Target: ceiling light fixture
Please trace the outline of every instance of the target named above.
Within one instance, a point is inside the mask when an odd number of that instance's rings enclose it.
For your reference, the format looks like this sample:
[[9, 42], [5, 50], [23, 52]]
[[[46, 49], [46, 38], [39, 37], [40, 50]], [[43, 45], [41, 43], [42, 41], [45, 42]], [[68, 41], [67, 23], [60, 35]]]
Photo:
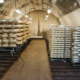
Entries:
[[32, 18], [28, 18], [31, 20], [32, 20]]
[[52, 0], [52, 3], [56, 3], [58, 1], [56, 0]]
[[26, 18], [29, 18], [27, 17], [29, 16], [25, 15]]
[[21, 13], [21, 11], [16, 8], [16, 0], [15, 1], [15, 10], [17, 13]]
[[28, 16], [26, 14], [26, 2], [25, 4], [25, 17], [28, 18]]
[[50, 14], [51, 13], [51, 9], [48, 9], [47, 13]]
[[47, 20], [47, 18], [44, 19]]
[[4, 3], [4, 0], [0, 0], [0, 3]]
[[21, 11], [17, 9], [14, 10], [18, 13], [21, 13]]
[[47, 14], [46, 17], [47, 18], [50, 16]]

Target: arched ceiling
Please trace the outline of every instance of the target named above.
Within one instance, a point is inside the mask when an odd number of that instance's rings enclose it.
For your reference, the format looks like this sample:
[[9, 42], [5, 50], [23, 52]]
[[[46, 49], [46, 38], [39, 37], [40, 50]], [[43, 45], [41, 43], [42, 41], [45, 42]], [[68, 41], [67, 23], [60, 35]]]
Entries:
[[16, 0], [16, 7], [23, 13], [20, 14], [16, 13], [15, 10], [15, 0], [4, 0], [4, 3], [2, 4], [0, 4], [0, 16], [6, 16], [13, 17], [17, 19], [20, 19], [24, 14], [25, 16], [25, 5], [26, 7], [26, 13], [30, 12], [28, 11], [40, 10], [44, 10], [45, 11], [49, 8], [51, 8], [52, 12], [51, 13], [57, 17], [59, 17], [69, 13], [79, 8], [80, 8], [80, 0]]

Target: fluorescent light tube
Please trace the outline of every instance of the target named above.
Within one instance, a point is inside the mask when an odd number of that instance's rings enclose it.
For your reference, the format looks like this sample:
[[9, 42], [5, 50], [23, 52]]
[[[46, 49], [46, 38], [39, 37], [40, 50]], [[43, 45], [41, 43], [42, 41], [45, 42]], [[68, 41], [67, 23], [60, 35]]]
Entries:
[[56, 0], [52, 0], [52, 3], [56, 3], [58, 1]]
[[44, 19], [47, 20], [47, 18]]
[[21, 11], [17, 9], [14, 10], [18, 13], [21, 13]]
[[50, 16], [47, 14], [46, 17], [47, 18]]
[[32, 20], [32, 18], [28, 18], [31, 20]]
[[27, 17], [29, 16], [25, 15], [26, 18], [29, 18]]
[[4, 0], [0, 0], [0, 3], [4, 3]]
[[51, 9], [48, 9], [47, 13], [51, 13]]

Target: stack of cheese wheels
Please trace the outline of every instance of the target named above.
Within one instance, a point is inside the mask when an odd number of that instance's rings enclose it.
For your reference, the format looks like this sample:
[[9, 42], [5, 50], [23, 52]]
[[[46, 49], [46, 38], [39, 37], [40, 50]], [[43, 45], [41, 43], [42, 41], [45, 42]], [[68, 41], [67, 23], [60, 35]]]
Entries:
[[50, 32], [49, 44], [50, 48], [49, 46], [50, 50], [50, 58], [63, 58], [64, 57], [63, 53], [64, 55], [64, 39], [65, 35], [64, 34], [65, 28], [57, 27], [51, 27]]
[[80, 63], [80, 28], [74, 28], [73, 31], [73, 41], [72, 46], [73, 44], [72, 51], [72, 56], [71, 54], [72, 62], [75, 63]]
[[71, 44], [71, 39], [72, 41], [71, 34], [71, 28], [66, 28], [65, 26], [61, 25], [57, 26], [59, 27], [50, 26], [48, 29], [47, 34], [47, 38], [49, 42], [50, 58], [52, 59], [55, 58], [70, 58], [71, 48], [72, 47]]
[[30, 31], [29, 26], [30, 26], [28, 22], [21, 21], [15, 20], [0, 20], [0, 47], [17, 47], [17, 45], [21, 45], [25, 43], [27, 40], [28, 39], [30, 38]]
[[66, 31], [65, 40], [65, 58], [70, 58], [71, 50], [71, 49], [72, 45], [71, 47], [72, 41], [72, 37], [71, 30], [72, 30], [69, 26], [67, 29], [66, 27]]

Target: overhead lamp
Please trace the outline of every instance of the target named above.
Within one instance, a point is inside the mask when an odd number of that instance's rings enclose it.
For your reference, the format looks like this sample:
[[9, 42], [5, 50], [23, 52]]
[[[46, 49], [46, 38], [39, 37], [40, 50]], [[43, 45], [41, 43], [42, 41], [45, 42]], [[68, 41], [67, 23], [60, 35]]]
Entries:
[[77, 6], [77, 3], [74, 3], [74, 6]]
[[0, 3], [4, 3], [4, 0], [0, 0]]
[[47, 9], [49, 10], [46, 12], [50, 14], [51, 13], [51, 9]]
[[28, 18], [28, 16], [26, 14], [26, 1], [25, 3], [25, 17]]
[[46, 17], [47, 18], [50, 16], [47, 14]]
[[32, 20], [32, 18], [28, 18], [31, 20]]
[[15, 10], [17, 13], [21, 13], [21, 11], [16, 8], [16, 0], [15, 1]]
[[27, 17], [29, 16], [25, 15], [26, 18], [29, 18]]
[[32, 18], [28, 18], [31, 20], [32, 20]]
[[47, 20], [47, 18], [44, 19]]
[[58, 1], [56, 0], [52, 0], [52, 3], [56, 3]]
[[21, 11], [17, 9], [14, 10], [18, 13], [21, 13]]

